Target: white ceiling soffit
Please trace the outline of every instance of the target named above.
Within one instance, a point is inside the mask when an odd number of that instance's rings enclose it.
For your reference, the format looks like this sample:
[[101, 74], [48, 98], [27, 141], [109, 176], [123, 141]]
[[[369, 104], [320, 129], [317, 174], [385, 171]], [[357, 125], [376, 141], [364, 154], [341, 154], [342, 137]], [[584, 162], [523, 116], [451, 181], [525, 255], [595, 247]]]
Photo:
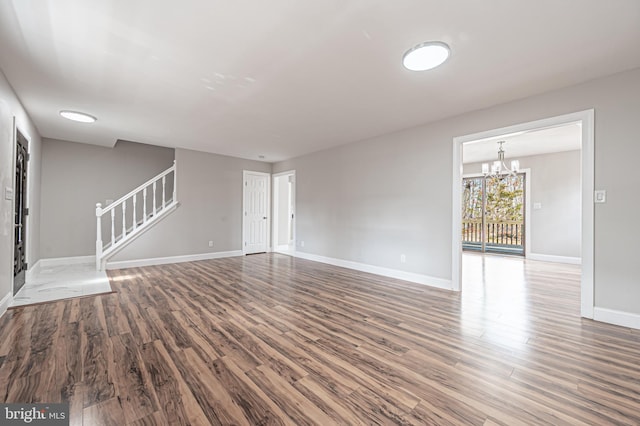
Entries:
[[581, 140], [582, 130], [580, 121], [560, 126], [510, 134], [469, 142], [463, 144], [463, 163], [489, 162], [497, 159], [499, 146], [497, 141], [506, 141], [503, 145], [506, 159], [516, 159], [527, 156], [561, 152], [581, 149]]
[[[167, 0], [98, 1], [74, 0], [3, 0], [0, 4], [0, 66], [44, 137], [111, 146], [118, 138], [171, 147], [179, 147], [255, 159], [264, 154], [266, 161], [276, 161], [483, 108], [640, 66], [640, 0], [569, 0], [515, 1], [423, 0], [389, 1], [375, 0], [273, 1]], [[412, 72], [401, 66], [403, 52], [419, 43], [433, 40], [445, 41], [453, 51], [447, 63], [428, 72]], [[57, 112], [64, 109], [86, 112], [99, 118], [91, 126], [63, 120]]]

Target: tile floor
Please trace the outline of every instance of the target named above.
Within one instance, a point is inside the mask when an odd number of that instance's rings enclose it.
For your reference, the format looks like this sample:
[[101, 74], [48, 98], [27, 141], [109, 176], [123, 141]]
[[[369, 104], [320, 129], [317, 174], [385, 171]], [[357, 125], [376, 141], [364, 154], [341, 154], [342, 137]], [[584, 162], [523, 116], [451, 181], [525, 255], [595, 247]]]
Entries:
[[24, 286], [14, 297], [12, 307], [52, 301], [103, 293], [107, 293], [112, 291], [107, 275], [105, 271], [96, 271], [94, 264], [77, 264], [60, 266], [42, 267], [29, 278]]

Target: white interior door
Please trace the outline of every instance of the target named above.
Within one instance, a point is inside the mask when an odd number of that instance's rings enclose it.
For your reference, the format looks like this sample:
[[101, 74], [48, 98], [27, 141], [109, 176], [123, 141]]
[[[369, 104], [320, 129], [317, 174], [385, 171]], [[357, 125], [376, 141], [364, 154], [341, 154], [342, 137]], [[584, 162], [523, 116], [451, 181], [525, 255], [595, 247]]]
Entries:
[[269, 244], [268, 238], [269, 222], [268, 209], [269, 211], [270, 176], [268, 173], [244, 171], [243, 210], [243, 250], [244, 254], [258, 253], [267, 251]]

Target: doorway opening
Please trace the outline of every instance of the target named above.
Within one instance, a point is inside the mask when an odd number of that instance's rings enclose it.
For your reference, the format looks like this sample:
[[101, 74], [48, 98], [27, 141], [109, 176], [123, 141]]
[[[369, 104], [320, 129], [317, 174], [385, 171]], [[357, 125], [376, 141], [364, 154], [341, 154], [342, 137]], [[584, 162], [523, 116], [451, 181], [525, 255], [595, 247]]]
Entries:
[[13, 266], [14, 278], [13, 293], [14, 295], [24, 286], [25, 282], [26, 272], [28, 268], [27, 259], [27, 240], [28, 224], [27, 217], [29, 213], [27, 205], [27, 194], [28, 164], [29, 158], [28, 141], [24, 135], [16, 128], [15, 172], [13, 193], [14, 207], [14, 261]]
[[287, 254], [295, 252], [295, 171], [288, 171], [273, 175], [273, 247], [274, 251]]
[[[463, 175], [473, 173], [479, 174], [483, 159], [467, 159], [468, 152], [473, 153], [477, 142], [491, 140], [495, 141], [510, 137], [532, 133], [546, 129], [558, 128], [568, 125], [574, 125], [579, 134], [579, 149], [576, 153], [577, 163], [576, 168], [578, 176], [577, 195], [572, 195], [573, 203], [579, 215], [576, 225], [578, 255], [576, 263], [580, 263], [580, 294], [581, 316], [593, 319], [594, 302], [593, 263], [594, 246], [593, 239], [594, 209], [593, 205], [594, 175], [594, 110], [578, 112], [454, 138], [453, 143], [453, 172], [452, 201], [453, 205], [452, 238], [452, 288], [456, 291], [460, 291], [462, 278], [463, 218]], [[533, 204], [533, 211], [540, 214], [544, 213], [548, 206], [531, 195], [532, 203], [525, 203], [525, 217], [531, 213], [531, 204]], [[558, 182], [557, 172], [569, 167], [561, 164], [544, 172], [539, 172], [537, 176], [545, 176]], [[524, 248], [527, 258], [534, 259], [530, 246], [532, 238], [528, 236], [525, 222]], [[563, 256], [548, 256], [536, 259], [554, 261]], [[537, 172], [532, 167], [526, 178], [529, 182]], [[567, 197], [567, 192], [563, 189], [555, 194], [557, 198]], [[553, 238], [562, 233], [548, 233], [547, 242], [553, 242]], [[535, 146], [542, 146], [543, 142], [536, 142]], [[517, 156], [518, 152], [512, 151], [512, 155]], [[573, 259], [566, 255], [565, 259]], [[525, 183], [525, 188], [530, 184]]]

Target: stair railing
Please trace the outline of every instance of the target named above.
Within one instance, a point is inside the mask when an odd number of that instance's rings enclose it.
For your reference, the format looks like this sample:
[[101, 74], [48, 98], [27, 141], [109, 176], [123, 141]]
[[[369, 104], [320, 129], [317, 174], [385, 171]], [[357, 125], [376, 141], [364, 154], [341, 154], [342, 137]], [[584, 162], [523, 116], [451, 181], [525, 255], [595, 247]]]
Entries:
[[[101, 203], [96, 204], [96, 269], [101, 270], [104, 257], [113, 252], [137, 234], [139, 230], [148, 225], [165, 210], [177, 203], [177, 165], [174, 159], [174, 165], [103, 208]], [[110, 232], [107, 236], [108, 240], [103, 243], [102, 232], [102, 220], [105, 215], [110, 219]], [[173, 178], [173, 185], [171, 198], [167, 200], [167, 180]], [[131, 205], [131, 214], [127, 216], [127, 204]], [[121, 217], [121, 226], [116, 227], [116, 223]], [[142, 203], [141, 212], [138, 203], [139, 198]], [[157, 191], [161, 183], [161, 196]], [[142, 218], [138, 218], [137, 213], [141, 213]], [[149, 207], [149, 194], [151, 199]]]

